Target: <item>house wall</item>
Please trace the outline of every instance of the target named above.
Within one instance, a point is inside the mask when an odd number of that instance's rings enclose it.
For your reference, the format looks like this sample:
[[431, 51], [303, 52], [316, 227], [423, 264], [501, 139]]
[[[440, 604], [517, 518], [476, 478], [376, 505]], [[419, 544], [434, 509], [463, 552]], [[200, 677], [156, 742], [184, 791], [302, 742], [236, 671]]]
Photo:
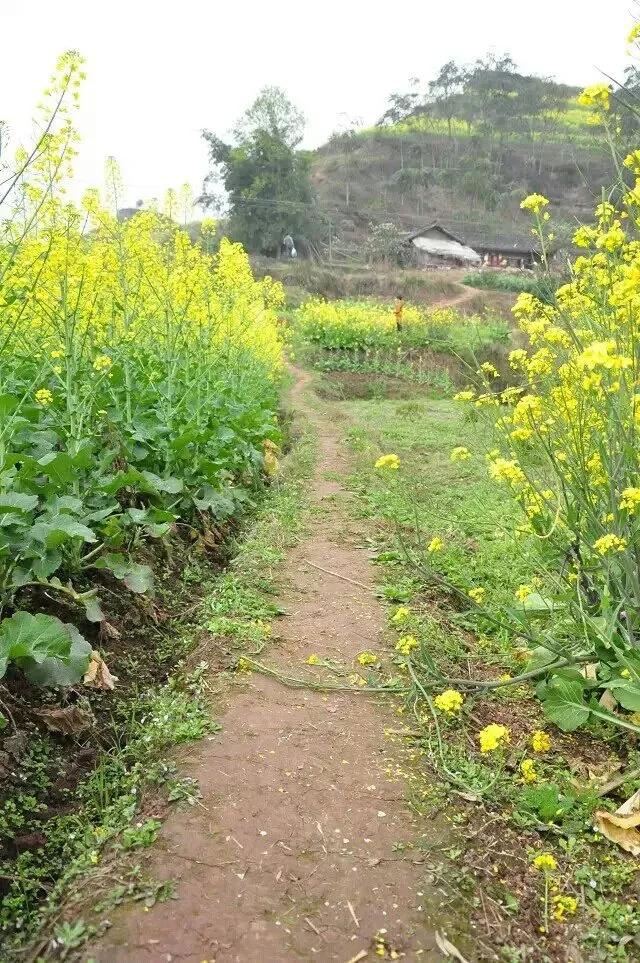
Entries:
[[435, 255], [429, 252], [413, 247], [412, 252], [412, 262], [418, 267], [456, 267], [461, 263], [453, 257], [446, 257]]

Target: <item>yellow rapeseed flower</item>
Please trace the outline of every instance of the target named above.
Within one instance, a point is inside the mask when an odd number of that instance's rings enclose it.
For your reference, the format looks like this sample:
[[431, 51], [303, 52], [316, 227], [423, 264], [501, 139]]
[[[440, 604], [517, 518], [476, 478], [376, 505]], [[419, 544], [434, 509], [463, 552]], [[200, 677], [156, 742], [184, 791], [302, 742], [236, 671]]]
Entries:
[[308, 656], [306, 660], [306, 664], [311, 665], [316, 665], [320, 664], [320, 659], [317, 654], [313, 653]]
[[464, 698], [461, 693], [456, 690], [448, 689], [437, 695], [434, 699], [435, 706], [441, 711], [448, 715], [454, 715], [459, 712], [464, 702]]
[[471, 454], [467, 447], [462, 446], [458, 446], [452, 450], [450, 457], [451, 462], [463, 461], [471, 458]]
[[375, 463], [375, 468], [379, 470], [397, 470], [400, 465], [400, 458], [395, 454], [389, 454], [379, 457]]
[[45, 388], [40, 388], [35, 393], [35, 399], [38, 404], [44, 407], [50, 405], [53, 401], [53, 395], [50, 390]]
[[417, 639], [412, 635], [405, 635], [398, 639], [395, 646], [396, 651], [404, 655], [409, 655], [419, 644]]
[[534, 590], [532, 586], [527, 584], [521, 584], [516, 591], [515, 594], [518, 601], [523, 602], [532, 594]]
[[432, 554], [439, 551], [443, 549], [445, 545], [444, 541], [440, 537], [434, 536], [427, 547], [427, 551]]
[[526, 758], [521, 762], [520, 767], [522, 774], [523, 781], [526, 783], [532, 783], [538, 781], [538, 775], [535, 769], [535, 764], [533, 760]]
[[356, 661], [362, 666], [369, 666], [376, 665], [379, 661], [377, 656], [373, 653], [369, 651], [364, 651], [357, 656]]
[[578, 98], [578, 103], [582, 106], [608, 111], [610, 104], [611, 90], [605, 83], [598, 83], [589, 86], [584, 89]]
[[620, 509], [625, 510], [630, 514], [634, 514], [636, 511], [640, 502], [640, 487], [628, 487], [622, 491], [622, 497], [619, 505]]
[[468, 389], [469, 390], [464, 390], [457, 393], [453, 396], [453, 400], [463, 402], [472, 401], [475, 397], [475, 391]]
[[478, 587], [468, 590], [468, 596], [474, 601], [478, 604], [482, 602], [486, 594], [486, 589], [482, 587]]
[[595, 542], [593, 546], [595, 551], [602, 556], [606, 555], [613, 552], [623, 552], [627, 546], [627, 540], [612, 533], [599, 537]]
[[553, 909], [552, 914], [553, 918], [558, 922], [564, 922], [567, 916], [575, 915], [578, 907], [578, 902], [576, 898], [568, 895], [555, 894], [552, 898]]
[[510, 741], [510, 732], [509, 728], [499, 724], [489, 724], [481, 730], [478, 736], [481, 753], [485, 754], [496, 750], [501, 747], [508, 745]]
[[532, 858], [532, 864], [535, 869], [546, 872], [556, 870], [558, 866], [557, 862], [553, 855], [549, 853], [543, 852]]
[[402, 625], [409, 620], [411, 613], [409, 608], [405, 606], [399, 606], [395, 611], [390, 620], [391, 623], [395, 626]]
[[549, 204], [549, 200], [541, 194], [533, 193], [521, 201], [520, 205], [521, 209], [530, 211], [535, 214], [537, 214], [545, 207]]
[[531, 741], [531, 746], [534, 752], [539, 753], [548, 752], [551, 748], [552, 743], [548, 734], [543, 730], [537, 730], [532, 734]]
[[112, 359], [106, 355], [100, 355], [93, 361], [93, 368], [98, 372], [100, 372], [108, 370], [112, 367], [113, 363]]

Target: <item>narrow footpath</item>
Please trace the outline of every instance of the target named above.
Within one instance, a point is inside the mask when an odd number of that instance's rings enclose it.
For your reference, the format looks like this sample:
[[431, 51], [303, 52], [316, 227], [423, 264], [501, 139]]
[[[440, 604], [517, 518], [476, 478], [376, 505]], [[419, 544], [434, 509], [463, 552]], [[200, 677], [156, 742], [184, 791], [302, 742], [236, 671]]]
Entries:
[[[386, 707], [369, 695], [296, 690], [253, 672], [245, 689], [230, 692], [229, 709], [221, 717], [223, 733], [193, 749], [180, 766], [200, 782], [203, 806], [175, 808], [169, 816], [145, 871], [176, 882], [176, 899], [152, 907], [126, 906], [112, 914], [113, 926], [88, 955], [100, 963], [206, 963], [279, 963], [283, 961], [373, 961], [377, 959], [441, 960], [427, 914], [439, 898], [422, 887], [425, 868], [418, 851], [395, 846], [434, 828], [414, 825], [405, 802], [403, 782], [392, 776], [395, 756], [382, 730], [397, 723]], [[290, 553], [282, 573], [284, 615], [273, 627], [279, 641], [264, 651], [262, 661], [289, 674], [300, 675], [312, 651], [350, 667], [360, 650], [381, 648], [384, 614], [374, 594], [371, 566], [355, 527], [341, 503], [344, 489], [333, 478], [343, 477], [348, 468], [336, 427], [307, 401], [309, 375], [298, 371], [292, 402], [315, 425], [319, 438], [319, 458], [313, 482], [309, 532]], [[364, 588], [324, 573], [314, 566], [347, 576]], [[384, 952], [374, 938], [383, 930]]]

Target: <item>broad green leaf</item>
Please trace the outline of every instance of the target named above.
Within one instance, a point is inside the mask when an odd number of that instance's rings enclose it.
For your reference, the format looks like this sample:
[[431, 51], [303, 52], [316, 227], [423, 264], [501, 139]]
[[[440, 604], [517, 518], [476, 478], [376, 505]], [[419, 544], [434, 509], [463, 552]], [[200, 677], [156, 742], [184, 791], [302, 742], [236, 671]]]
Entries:
[[158, 491], [173, 494], [180, 493], [184, 488], [184, 482], [180, 479], [173, 477], [161, 477], [147, 471], [142, 473], [155, 487]]
[[529, 614], [549, 614], [559, 608], [563, 607], [563, 605], [544, 597], [539, 592], [533, 592], [525, 598], [522, 604], [523, 609]]
[[21, 667], [29, 679], [39, 684], [54, 685], [71, 684], [63, 680], [72, 675], [75, 682], [86, 668], [91, 647], [72, 625], [65, 624], [55, 617], [40, 613], [33, 615], [22, 610], [0, 623], [0, 678], [4, 675], [9, 662], [13, 661]]
[[105, 481], [102, 486], [102, 490], [111, 494], [116, 494], [124, 488], [133, 488], [139, 491], [151, 494], [158, 494], [158, 489], [149, 479], [147, 475], [134, 468], [129, 468], [127, 471], [119, 472], [112, 478]]
[[82, 500], [76, 496], [63, 495], [53, 499], [49, 506], [50, 510], [55, 513], [62, 512], [71, 512], [77, 514], [83, 511], [84, 505]]
[[630, 680], [620, 679], [609, 683], [607, 687], [613, 694], [622, 707], [630, 711], [635, 712], [640, 711], [640, 685]]
[[33, 573], [37, 579], [47, 580], [55, 572], [56, 572], [62, 563], [62, 556], [60, 552], [56, 550], [48, 550], [32, 561], [32, 569]]
[[570, 679], [557, 676], [551, 680], [546, 688], [543, 700], [543, 711], [548, 718], [564, 731], [573, 731], [586, 722], [591, 712], [584, 701], [584, 686], [576, 679]]
[[142, 594], [152, 591], [154, 583], [152, 570], [149, 566], [145, 565], [132, 564], [123, 579], [125, 585], [133, 592], [137, 594]]
[[149, 514], [147, 509], [143, 509], [131, 507], [127, 511], [127, 513], [133, 521], [137, 524], [141, 524], [147, 521], [148, 515]]
[[7, 511], [30, 512], [38, 505], [38, 496], [15, 491], [0, 493], [0, 514]]
[[96, 595], [83, 600], [83, 604], [85, 609], [85, 613], [88, 621], [95, 623], [99, 623], [105, 620], [104, 612], [101, 607], [100, 600]]
[[10, 394], [2, 393], [4, 394], [0, 394], [0, 418], [3, 418], [13, 413], [18, 407], [20, 403], [19, 399]]
[[41, 467], [42, 473], [48, 476], [52, 481], [58, 485], [63, 486], [69, 483], [74, 479], [75, 473], [75, 469], [73, 461], [68, 454], [62, 452], [57, 453], [50, 453], [37, 460]]
[[173, 523], [167, 522], [162, 523], [149, 523], [145, 525], [145, 533], [146, 531], [151, 538], [160, 538], [167, 534], [171, 529]]
[[51, 548], [55, 548], [64, 541], [66, 537], [80, 537], [86, 542], [97, 542], [97, 537], [92, 530], [67, 514], [59, 514], [35, 523], [30, 530], [30, 535], [35, 539], [44, 543]]
[[99, 558], [93, 567], [110, 570], [115, 577], [122, 581], [132, 591], [138, 594], [142, 594], [153, 589], [153, 574], [149, 566], [133, 563], [122, 554], [110, 553]]
[[77, 683], [83, 676], [88, 668], [92, 647], [72, 624], [64, 623], [63, 628], [67, 631], [70, 644], [69, 649], [64, 657], [49, 657], [38, 663], [29, 659], [22, 660], [18, 663], [26, 676], [33, 684], [48, 686], [68, 686]]
[[97, 569], [105, 569], [111, 571], [114, 576], [119, 579], [123, 579], [128, 569], [129, 564], [127, 558], [122, 555], [114, 553], [109, 553], [100, 557], [92, 566]]

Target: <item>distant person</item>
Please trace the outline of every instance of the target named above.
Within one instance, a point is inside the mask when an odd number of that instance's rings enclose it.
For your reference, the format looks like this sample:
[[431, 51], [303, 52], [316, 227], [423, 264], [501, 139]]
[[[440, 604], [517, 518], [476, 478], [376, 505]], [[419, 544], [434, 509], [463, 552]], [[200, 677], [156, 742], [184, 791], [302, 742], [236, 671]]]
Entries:
[[297, 258], [297, 251], [295, 247], [296, 246], [292, 247], [290, 253], [290, 257], [293, 259]]
[[283, 253], [285, 257], [291, 257], [294, 249], [294, 242], [292, 236], [288, 234], [284, 236], [281, 247]]
[[394, 309], [396, 328], [397, 333], [402, 331], [402, 323], [404, 307], [404, 299], [402, 295], [398, 294], [396, 298]]

